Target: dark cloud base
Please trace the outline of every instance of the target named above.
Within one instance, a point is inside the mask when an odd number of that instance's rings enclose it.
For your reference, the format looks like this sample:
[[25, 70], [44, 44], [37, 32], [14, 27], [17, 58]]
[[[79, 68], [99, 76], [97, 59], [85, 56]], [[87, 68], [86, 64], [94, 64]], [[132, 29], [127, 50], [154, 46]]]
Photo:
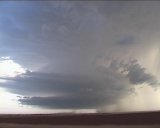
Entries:
[[[150, 74], [146, 73], [146, 69], [139, 65], [137, 60], [131, 60], [128, 62], [120, 61], [120, 62], [113, 60], [108, 68], [102, 67], [97, 68], [95, 73], [96, 74], [92, 73], [88, 76], [84, 76], [71, 74], [64, 75], [66, 74], [50, 74], [40, 73], [28, 72], [22, 76], [10, 79], [6, 79], [11, 81], [5, 85], [1, 86], [5, 88], [13, 93], [24, 95], [24, 97], [19, 97], [19, 103], [23, 105], [29, 105], [38, 106], [43, 108], [66, 109], [99, 109], [102, 107], [115, 103], [119, 100], [132, 93], [135, 86], [139, 84], [146, 83], [153, 87], [158, 87], [159, 84], [154, 76]], [[42, 97], [43, 93], [52, 96], [43, 96]]]

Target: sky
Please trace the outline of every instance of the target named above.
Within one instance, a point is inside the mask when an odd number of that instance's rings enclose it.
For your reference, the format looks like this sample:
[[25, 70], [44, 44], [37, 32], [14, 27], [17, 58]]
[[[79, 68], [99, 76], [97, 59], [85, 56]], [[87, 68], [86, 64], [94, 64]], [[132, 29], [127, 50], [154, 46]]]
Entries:
[[117, 112], [140, 111], [149, 111], [160, 110], [160, 58], [160, 2], [156, 1], [0, 1], [0, 114], [18, 114], [41, 113], [63, 113], [67, 112], [72, 113]]

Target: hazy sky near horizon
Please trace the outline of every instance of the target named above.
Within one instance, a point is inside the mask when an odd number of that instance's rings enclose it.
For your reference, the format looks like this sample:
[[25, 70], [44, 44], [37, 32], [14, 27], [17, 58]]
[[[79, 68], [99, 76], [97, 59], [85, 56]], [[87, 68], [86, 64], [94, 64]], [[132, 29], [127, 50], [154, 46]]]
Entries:
[[98, 1], [33, 1], [0, 1], [0, 113], [38, 113], [71, 112], [114, 112], [127, 111], [160, 110], [160, 70], [159, 72], [160, 64], [160, 2], [156, 1]]

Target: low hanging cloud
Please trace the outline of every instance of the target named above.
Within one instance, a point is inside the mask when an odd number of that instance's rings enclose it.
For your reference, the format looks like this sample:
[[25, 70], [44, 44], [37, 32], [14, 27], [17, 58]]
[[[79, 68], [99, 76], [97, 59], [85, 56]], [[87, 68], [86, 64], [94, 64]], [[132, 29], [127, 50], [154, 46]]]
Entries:
[[123, 97], [128, 93], [131, 88], [128, 86], [129, 82], [120, 73], [101, 67], [97, 69], [95, 74], [85, 75], [84, 76], [72, 74], [71, 75], [59, 74], [51, 74], [41, 73], [29, 72], [24, 75], [20, 77], [12, 78], [6, 80], [10, 81], [2, 86], [12, 93], [16, 93], [25, 97], [24, 99], [23, 97], [19, 99], [20, 104], [29, 105], [34, 105], [42, 107], [51, 108], [68, 108], [72, 109], [89, 108], [95, 108], [95, 109], [108, 104], [113, 104], [111, 103], [115, 102]]
[[105, 98], [103, 97], [99, 98], [101, 97], [93, 96], [92, 94], [92, 97], [88, 95], [81, 94], [77, 95], [76, 94], [72, 95], [49, 97], [26, 97], [22, 99], [19, 99], [19, 102], [24, 105], [33, 105], [42, 107], [46, 108], [63, 109], [95, 109], [100, 107], [106, 105], [105, 100]]
[[126, 76], [130, 81], [130, 83], [135, 84], [141, 84], [146, 83], [152, 86], [154, 86], [159, 85], [159, 84], [155, 76], [147, 72], [147, 70], [141, 66], [138, 62], [139, 61], [134, 59], [132, 60], [128, 63], [127, 64], [123, 63], [121, 63], [121, 65], [123, 68], [121, 72], [126, 74]]
[[[87, 76], [81, 77], [83, 76], [72, 76], [58, 75], [53, 75], [49, 74], [50, 78], [45, 78], [46, 74], [38, 74], [31, 77], [22, 78], [18, 78], [14, 80], [9, 84], [5, 85], [5, 89], [6, 88], [13, 93], [18, 93], [22, 95], [28, 95], [30, 96], [25, 98], [19, 99], [20, 103], [26, 105], [36, 105], [41, 107], [52, 108], [78, 108], [97, 108], [104, 105], [109, 104], [122, 97], [129, 89], [123, 79], [125, 79], [124, 78], [115, 73], [109, 71], [105, 71], [105, 73], [107, 73], [104, 77], [100, 76], [95, 76], [91, 77]], [[52, 95], [54, 96], [43, 96], [43, 94]], [[40, 92], [42, 96], [34, 96], [35, 95], [39, 95]], [[32, 97], [29, 95], [33, 95], [33, 97]], [[109, 74], [111, 75], [106, 75]]]
[[[0, 52], [2, 56], [10, 56], [14, 58], [17, 63], [28, 69], [34, 70], [32, 72], [28, 71], [24, 74], [12, 78], [8, 77], [0, 78], [6, 81], [5, 83], [1, 83], [0, 86], [4, 88], [9, 92], [23, 96], [19, 98], [19, 103], [25, 105], [33, 105], [46, 108], [76, 109], [87, 108], [101, 108], [114, 103], [132, 93], [135, 86], [145, 83], [152, 87], [157, 87], [159, 83], [156, 77], [147, 71], [148, 70], [138, 63], [141, 58], [155, 50], [152, 46], [159, 47], [159, 41], [155, 41], [159, 38], [160, 17], [159, 8], [159, 3], [141, 2], [97, 2], [56, 2], [49, 1], [47, 2], [38, 2], [39, 6], [35, 6], [36, 2], [29, 2], [27, 7], [25, 3], [16, 3], [16, 2], [6, 6], [1, 5], [0, 12], [0, 32], [2, 35]], [[110, 60], [106, 59], [104, 62], [112, 62], [106, 66], [103, 62], [96, 62], [107, 56], [113, 58]], [[132, 60], [126, 60], [130, 57], [137, 58]], [[155, 62], [159, 62], [158, 58]]]
[[25, 105], [29, 105], [38, 106], [43, 108], [66, 109], [98, 109], [108, 105], [116, 103], [119, 100], [132, 93], [134, 86], [139, 84], [146, 83], [154, 87], [159, 84], [156, 79], [152, 74], [146, 73], [146, 69], [139, 64], [137, 60], [132, 60], [127, 63], [122, 61], [118, 62], [113, 60], [108, 68], [104, 67], [97, 67], [95, 71], [97, 73], [91, 73], [88, 75], [80, 76], [82, 75], [68, 74], [53, 74], [29, 72], [22, 76], [17, 77], [13, 78], [7, 79], [9, 82], [2, 86], [12, 93], [20, 94], [25, 97], [19, 97], [19, 103]]

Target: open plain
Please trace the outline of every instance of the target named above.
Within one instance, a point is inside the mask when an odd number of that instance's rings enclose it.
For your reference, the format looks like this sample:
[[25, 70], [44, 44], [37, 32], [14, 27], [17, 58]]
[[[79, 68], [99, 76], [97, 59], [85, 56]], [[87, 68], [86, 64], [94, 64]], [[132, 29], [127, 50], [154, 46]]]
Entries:
[[108, 113], [86, 114], [36, 114], [18, 115], [0, 115], [0, 128], [92, 128], [141, 128], [159, 128], [160, 126], [160, 112], [155, 111], [157, 112], [144, 112], [124, 113], [118, 113], [112, 114]]

